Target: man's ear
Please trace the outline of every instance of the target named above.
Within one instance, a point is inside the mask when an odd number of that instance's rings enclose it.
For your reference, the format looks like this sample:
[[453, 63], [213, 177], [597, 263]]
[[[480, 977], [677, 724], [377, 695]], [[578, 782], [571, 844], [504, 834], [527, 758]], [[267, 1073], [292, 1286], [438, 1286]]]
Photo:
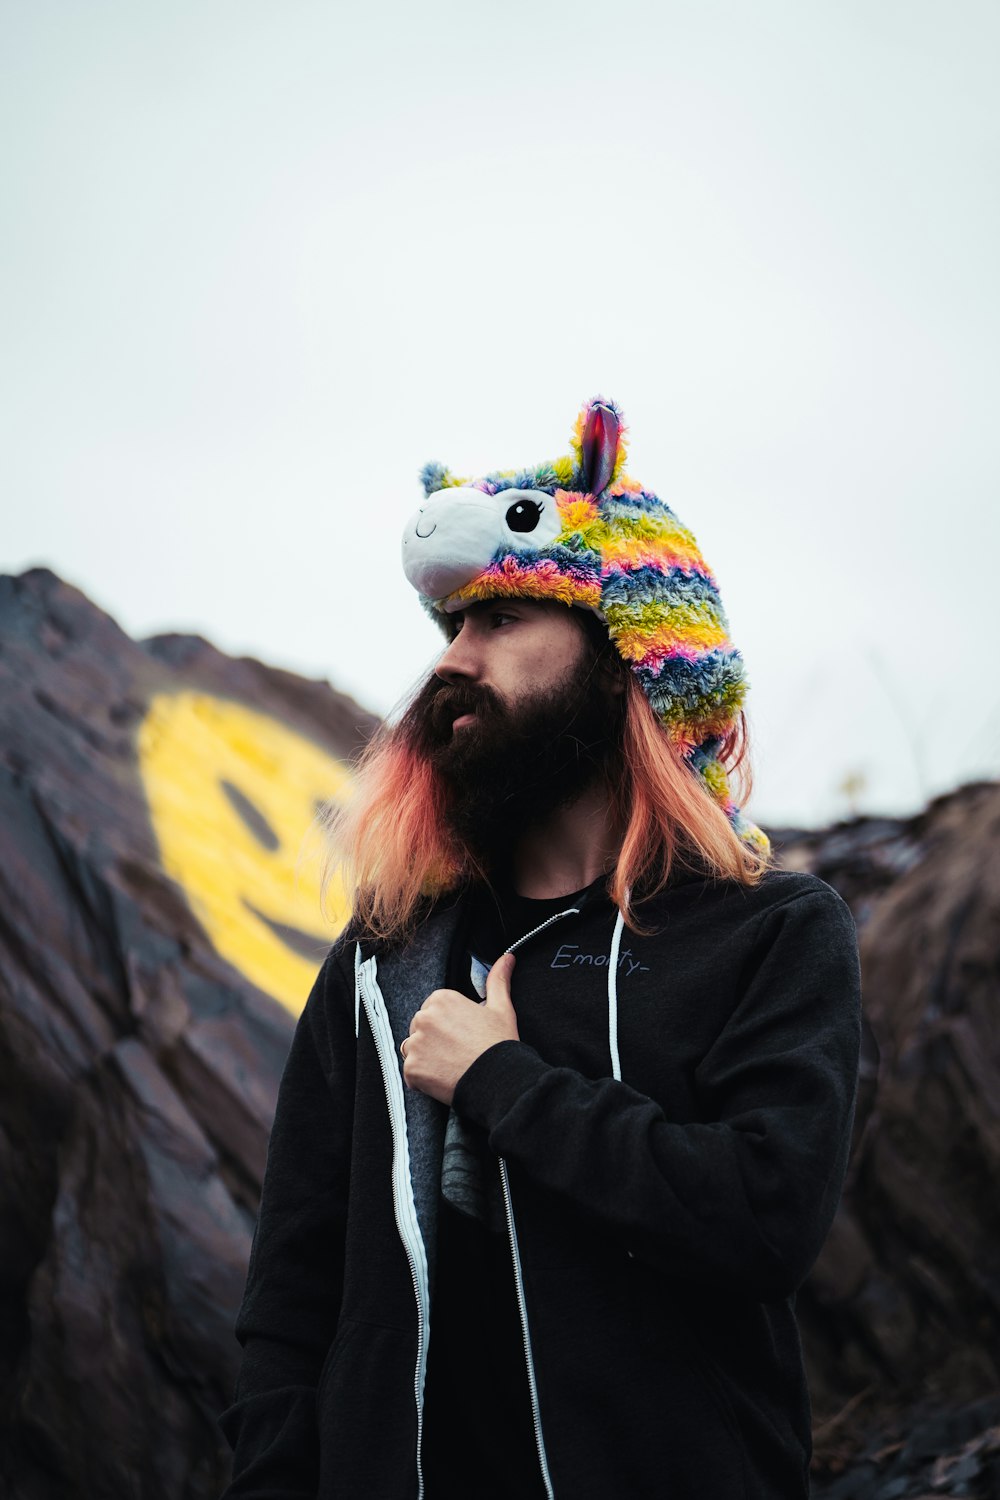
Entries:
[[618, 652], [608, 641], [604, 641], [597, 655], [596, 666], [603, 687], [616, 697], [625, 693], [631, 669]]
[[598, 668], [606, 686], [611, 693], [617, 696], [626, 692], [627, 679], [620, 665], [620, 660], [605, 656], [599, 661]]
[[575, 609], [574, 613], [581, 631], [591, 646], [598, 675], [602, 684], [616, 695], [622, 694], [626, 689], [631, 669], [611, 641], [606, 623], [597, 615], [585, 609]]
[[583, 493], [598, 496], [605, 490], [619, 471], [624, 458], [624, 428], [617, 410], [611, 403], [595, 400], [585, 409], [580, 437], [582, 478], [580, 488]]

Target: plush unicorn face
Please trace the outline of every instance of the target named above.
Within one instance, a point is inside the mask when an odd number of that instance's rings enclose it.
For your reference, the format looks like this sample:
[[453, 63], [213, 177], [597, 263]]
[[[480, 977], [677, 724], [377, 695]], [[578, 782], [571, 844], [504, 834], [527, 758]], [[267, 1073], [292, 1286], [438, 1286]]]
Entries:
[[[479, 576], [498, 555], [533, 553], [556, 540], [564, 526], [554, 496], [543, 491], [509, 488], [492, 493], [470, 486], [453, 486], [430, 496], [406, 524], [402, 541], [403, 572], [420, 594], [432, 600], [444, 599]], [[454, 600], [449, 609], [460, 608], [460, 601]]]

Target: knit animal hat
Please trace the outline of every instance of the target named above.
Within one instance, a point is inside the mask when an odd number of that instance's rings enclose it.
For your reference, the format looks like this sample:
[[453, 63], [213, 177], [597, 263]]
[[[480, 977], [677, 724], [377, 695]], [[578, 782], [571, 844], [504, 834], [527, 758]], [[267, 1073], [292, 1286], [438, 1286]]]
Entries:
[[630, 664], [658, 718], [688, 765], [719, 801], [740, 838], [766, 851], [767, 837], [746, 819], [734, 800], [718, 751], [739, 715], [748, 686], [742, 657], [731, 642], [717, 584], [692, 535], [662, 500], [625, 474], [625, 427], [619, 407], [598, 397], [584, 406], [577, 420], [569, 455], [531, 469], [498, 471], [478, 479], [461, 479], [439, 464], [428, 464], [421, 475], [427, 500], [407, 522], [402, 543], [403, 568], [425, 607], [444, 627], [446, 615], [479, 600], [510, 597], [557, 601], [591, 610], [603, 620], [619, 653]]

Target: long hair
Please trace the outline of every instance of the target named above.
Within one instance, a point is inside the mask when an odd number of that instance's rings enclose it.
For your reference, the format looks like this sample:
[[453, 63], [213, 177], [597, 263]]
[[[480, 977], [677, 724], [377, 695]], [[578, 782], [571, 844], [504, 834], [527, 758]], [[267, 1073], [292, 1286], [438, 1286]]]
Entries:
[[[489, 872], [449, 830], [445, 816], [447, 789], [438, 771], [408, 741], [405, 724], [380, 726], [359, 759], [351, 801], [330, 809], [325, 817], [328, 840], [323, 886], [325, 893], [335, 872], [355, 891], [353, 919], [365, 935], [383, 941], [406, 940], [429, 901], [489, 876]], [[676, 868], [690, 869], [710, 878], [755, 885], [768, 867], [768, 856], [739, 838], [716, 797], [685, 763], [656, 718], [636, 676], [619, 657], [602, 626], [597, 658], [621, 682], [625, 697], [620, 751], [607, 787], [613, 825], [623, 832], [620, 851], [608, 889], [631, 931], [641, 935], [652, 930], [642, 925], [636, 908], [665, 887]], [[745, 718], [742, 714], [719, 752], [741, 804], [749, 792], [751, 783]]]
[[[713, 879], [734, 881], [749, 887], [759, 882], [770, 862], [768, 854], [737, 836], [722, 806], [703, 781], [685, 763], [656, 718], [636, 677], [629, 671], [623, 731], [621, 775], [608, 784], [612, 812], [624, 834], [618, 859], [609, 883], [609, 892], [631, 930], [641, 936], [652, 930], [641, 922], [637, 907], [663, 889], [676, 869], [685, 869]], [[752, 786], [746, 718], [742, 713], [718, 752], [736, 799], [742, 805]]]

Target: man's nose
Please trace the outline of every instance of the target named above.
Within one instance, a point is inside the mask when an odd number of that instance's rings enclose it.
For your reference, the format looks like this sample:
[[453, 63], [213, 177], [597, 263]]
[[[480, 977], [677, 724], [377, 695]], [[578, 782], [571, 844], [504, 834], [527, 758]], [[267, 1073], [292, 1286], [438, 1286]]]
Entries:
[[461, 632], [454, 637], [439, 659], [434, 669], [436, 675], [447, 683], [477, 681], [480, 676], [480, 666], [472, 637], [473, 633], [464, 626]]

